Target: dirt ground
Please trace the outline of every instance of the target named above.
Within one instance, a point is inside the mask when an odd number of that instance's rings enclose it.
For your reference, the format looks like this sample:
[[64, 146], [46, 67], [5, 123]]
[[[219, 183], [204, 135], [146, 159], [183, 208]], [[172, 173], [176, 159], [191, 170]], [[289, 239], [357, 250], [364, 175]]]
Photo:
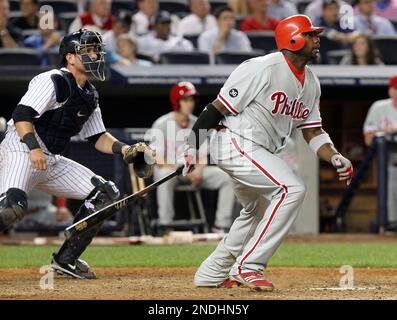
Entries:
[[194, 300], [210, 299], [217, 300], [235, 300], [288, 299], [397, 299], [397, 269], [354, 269], [354, 288], [348, 290], [339, 288], [340, 274], [338, 268], [269, 268], [266, 275], [276, 286], [275, 292], [267, 293], [252, 291], [246, 288], [236, 287], [227, 289], [211, 288], [196, 288], [192, 282], [195, 268], [106, 268], [104, 269], [96, 269], [99, 278], [95, 280], [76, 280], [60, 276], [55, 276], [53, 290], [44, 290], [40, 288], [40, 278], [44, 275], [35, 269], [2, 269], [0, 273], [0, 299], [103, 299], [160, 300], [164, 299], [177, 300], [189, 299]]

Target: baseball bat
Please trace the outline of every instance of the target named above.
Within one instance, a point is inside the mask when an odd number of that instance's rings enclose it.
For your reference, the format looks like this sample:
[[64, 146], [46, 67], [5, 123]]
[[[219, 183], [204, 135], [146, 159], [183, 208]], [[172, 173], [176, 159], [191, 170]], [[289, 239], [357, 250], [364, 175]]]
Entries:
[[140, 197], [148, 193], [158, 186], [167, 181], [181, 174], [183, 169], [183, 165], [174, 172], [151, 184], [145, 188], [128, 196], [109, 205], [97, 211], [66, 228], [64, 233], [67, 239], [70, 239], [80, 235], [96, 226], [112, 216], [118, 211], [126, 207], [134, 201]]

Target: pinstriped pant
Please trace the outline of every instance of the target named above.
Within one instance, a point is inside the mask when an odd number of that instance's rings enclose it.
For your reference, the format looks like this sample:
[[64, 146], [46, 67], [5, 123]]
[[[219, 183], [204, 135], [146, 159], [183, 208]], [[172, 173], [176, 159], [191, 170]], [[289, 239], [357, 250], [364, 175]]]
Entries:
[[55, 196], [81, 200], [85, 199], [94, 188], [90, 180], [95, 175], [91, 170], [72, 160], [58, 155], [46, 154], [48, 167], [47, 170], [39, 170], [32, 167], [29, 157], [29, 152], [21, 151], [9, 151], [6, 147], [4, 140], [0, 148], [0, 193], [6, 192], [10, 188], [19, 188], [27, 193], [34, 188], [48, 193]]

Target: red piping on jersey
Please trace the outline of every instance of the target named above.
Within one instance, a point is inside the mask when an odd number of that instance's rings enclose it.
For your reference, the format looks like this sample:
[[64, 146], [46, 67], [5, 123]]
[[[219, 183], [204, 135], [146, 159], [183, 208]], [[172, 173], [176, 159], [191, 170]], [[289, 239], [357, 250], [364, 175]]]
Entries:
[[291, 70], [294, 74], [301, 84], [303, 86], [304, 86], [305, 76], [305, 70], [301, 71], [298, 69], [296, 67], [288, 58], [283, 55], [283, 56]]
[[239, 114], [240, 113], [236, 111], [225, 98], [222, 97], [220, 93], [219, 92], [218, 96], [223, 104], [224, 104], [227, 109], [235, 115]]
[[232, 142], [234, 146], [241, 155], [245, 157], [258, 168], [261, 172], [265, 174], [265, 176], [271, 180], [275, 185], [284, 189], [280, 199], [273, 210], [270, 216], [269, 220], [254, 245], [243, 258], [240, 262], [238, 269], [240, 275], [242, 269], [242, 265], [245, 260], [250, 256], [261, 240], [265, 235], [278, 210], [285, 198], [288, 193], [288, 188], [283, 184], [279, 182], [267, 171], [256, 161], [243, 150], [239, 146], [235, 138], [231, 138]]
[[320, 122], [314, 122], [310, 123], [307, 123], [301, 124], [296, 127], [297, 129], [299, 128], [311, 126], [321, 126], [322, 123]]

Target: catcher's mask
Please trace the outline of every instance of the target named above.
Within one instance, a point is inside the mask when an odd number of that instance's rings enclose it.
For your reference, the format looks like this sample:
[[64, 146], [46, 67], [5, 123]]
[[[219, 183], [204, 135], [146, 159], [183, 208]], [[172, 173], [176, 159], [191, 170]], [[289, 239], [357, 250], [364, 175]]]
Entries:
[[[86, 72], [92, 75], [96, 80], [105, 81], [105, 73], [104, 69], [105, 65], [105, 55], [104, 46], [101, 35], [97, 32], [92, 30], [80, 29], [80, 30], [64, 37], [60, 46], [60, 54], [64, 63], [66, 59], [65, 57], [67, 53], [73, 53], [81, 56], [81, 60]], [[96, 56], [95, 61], [91, 56], [94, 52]]]

